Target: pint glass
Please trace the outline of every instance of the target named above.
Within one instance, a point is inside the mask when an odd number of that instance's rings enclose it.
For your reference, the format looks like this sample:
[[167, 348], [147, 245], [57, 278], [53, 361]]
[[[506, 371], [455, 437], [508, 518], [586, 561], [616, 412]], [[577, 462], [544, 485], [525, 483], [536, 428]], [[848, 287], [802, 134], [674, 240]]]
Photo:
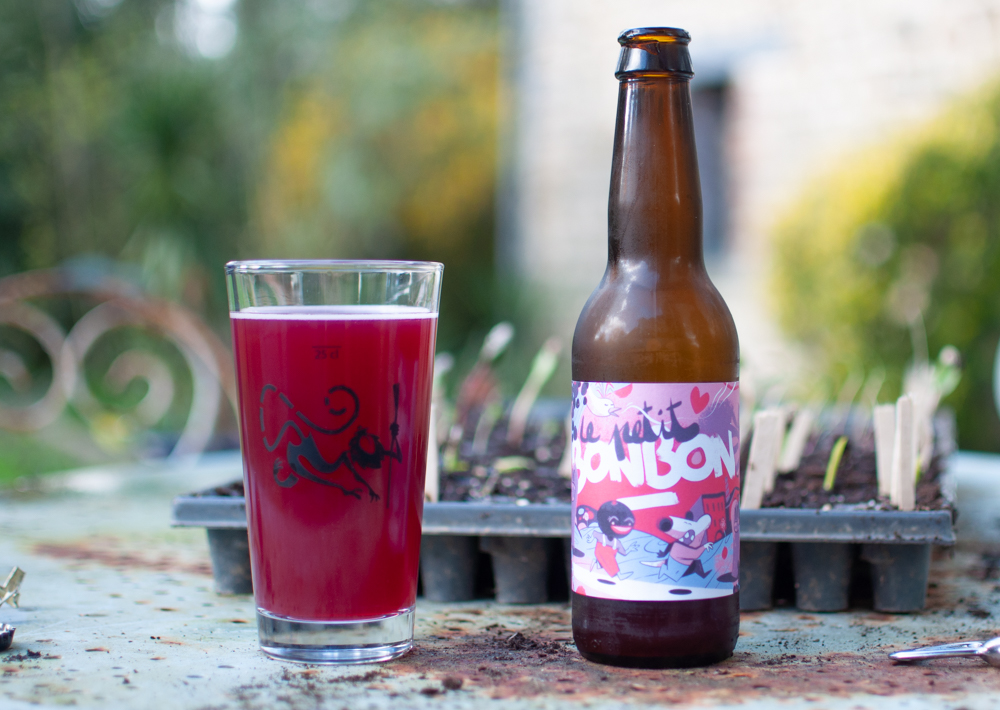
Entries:
[[433, 364], [442, 264], [421, 262], [287, 261], [245, 261], [228, 263], [226, 270], [239, 396], [241, 440], [252, 573], [261, 649], [273, 658], [312, 663], [361, 663], [388, 660], [406, 652], [412, 645]]

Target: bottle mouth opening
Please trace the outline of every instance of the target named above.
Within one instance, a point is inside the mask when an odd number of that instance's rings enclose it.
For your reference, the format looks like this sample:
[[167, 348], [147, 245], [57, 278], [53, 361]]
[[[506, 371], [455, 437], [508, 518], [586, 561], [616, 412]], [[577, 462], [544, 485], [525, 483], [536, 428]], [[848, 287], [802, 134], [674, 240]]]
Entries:
[[690, 36], [685, 30], [677, 28], [637, 28], [624, 31], [619, 35], [618, 40], [622, 47], [615, 75], [619, 80], [639, 76], [672, 75], [680, 79], [690, 79], [694, 74], [688, 47]]
[[623, 31], [618, 38], [619, 44], [623, 46], [632, 46], [640, 44], [653, 42], [658, 43], [687, 45], [691, 39], [688, 32], [680, 28], [662, 27], [654, 27], [652, 28], [636, 28]]

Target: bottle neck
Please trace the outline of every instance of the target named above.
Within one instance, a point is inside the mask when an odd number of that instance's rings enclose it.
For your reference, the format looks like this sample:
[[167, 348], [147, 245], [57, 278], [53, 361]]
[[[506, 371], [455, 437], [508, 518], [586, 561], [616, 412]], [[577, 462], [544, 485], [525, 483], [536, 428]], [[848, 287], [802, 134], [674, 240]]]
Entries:
[[704, 270], [702, 239], [702, 205], [688, 77], [681, 75], [646, 75], [623, 77], [620, 87], [609, 202], [609, 267], [630, 266], [649, 268], [663, 277]]

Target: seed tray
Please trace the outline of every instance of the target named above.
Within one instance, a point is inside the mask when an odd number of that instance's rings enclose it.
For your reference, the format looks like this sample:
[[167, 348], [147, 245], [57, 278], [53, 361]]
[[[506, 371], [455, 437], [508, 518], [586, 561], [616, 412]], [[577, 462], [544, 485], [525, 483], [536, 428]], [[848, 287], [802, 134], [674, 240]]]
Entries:
[[[741, 609], [750, 610], [771, 608], [776, 589], [793, 583], [796, 607], [810, 611], [836, 611], [848, 608], [852, 588], [870, 572], [872, 604], [877, 611], [913, 612], [925, 606], [931, 546], [955, 544], [951, 510], [921, 511], [759, 509], [741, 512]], [[433, 601], [470, 601], [492, 587], [500, 603], [539, 603], [565, 595], [569, 572], [571, 513], [570, 504], [528, 505], [442, 502], [425, 504], [421, 556], [421, 579], [424, 596]], [[217, 591], [221, 593], [251, 593], [251, 585], [244, 498], [233, 496], [214, 496], [207, 493], [176, 497], [173, 506], [173, 526], [207, 527]]]
[[[564, 558], [568, 574], [569, 553], [570, 504], [530, 505], [441, 502], [424, 504], [421, 580], [424, 596], [433, 601], [471, 600], [482, 594], [485, 588], [495, 588], [496, 599], [503, 603], [540, 603], [565, 594], [565, 576], [557, 566], [553, 575], [553, 562]], [[244, 497], [215, 495], [211, 490], [177, 497], [173, 502], [172, 525], [178, 527], [206, 527], [216, 589], [221, 594], [246, 594], [252, 592]], [[483, 554], [489, 558], [490, 569], [483, 570]]]
[[808, 611], [839, 611], [849, 608], [852, 582], [860, 582], [868, 572], [871, 577], [872, 606], [875, 610], [887, 612], [911, 612], [921, 610], [925, 605], [931, 550], [934, 545], [948, 546], [955, 544], [952, 510], [916, 511], [762, 509], [741, 511], [740, 603], [743, 610], [771, 609], [776, 588], [792, 580], [796, 607]]

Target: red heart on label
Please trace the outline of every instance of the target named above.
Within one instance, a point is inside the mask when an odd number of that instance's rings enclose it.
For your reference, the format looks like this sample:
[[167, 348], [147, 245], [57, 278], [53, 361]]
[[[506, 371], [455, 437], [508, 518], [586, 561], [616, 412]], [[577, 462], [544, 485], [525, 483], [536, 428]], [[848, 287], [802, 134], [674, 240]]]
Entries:
[[698, 414], [704, 410], [708, 406], [710, 399], [708, 392], [701, 393], [698, 387], [693, 387], [691, 394], [691, 405], [695, 413]]
[[628, 384], [628, 385], [619, 389], [615, 391], [615, 395], [621, 398], [627, 397], [631, 393], [633, 386], [632, 384]]

